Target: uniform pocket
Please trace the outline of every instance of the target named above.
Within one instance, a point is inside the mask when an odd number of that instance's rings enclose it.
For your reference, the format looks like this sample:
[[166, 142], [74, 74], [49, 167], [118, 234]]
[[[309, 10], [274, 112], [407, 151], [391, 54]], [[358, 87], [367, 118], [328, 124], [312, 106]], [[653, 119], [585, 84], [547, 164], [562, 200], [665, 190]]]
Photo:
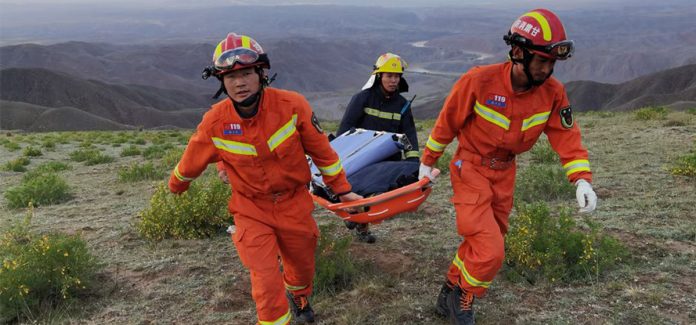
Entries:
[[237, 231], [233, 237], [233, 241], [237, 250], [240, 259], [243, 265], [252, 270], [259, 270], [270, 267], [273, 267], [273, 262], [268, 266], [268, 256], [273, 256], [273, 248], [274, 246], [271, 240], [272, 233], [251, 233], [246, 229], [237, 227]]

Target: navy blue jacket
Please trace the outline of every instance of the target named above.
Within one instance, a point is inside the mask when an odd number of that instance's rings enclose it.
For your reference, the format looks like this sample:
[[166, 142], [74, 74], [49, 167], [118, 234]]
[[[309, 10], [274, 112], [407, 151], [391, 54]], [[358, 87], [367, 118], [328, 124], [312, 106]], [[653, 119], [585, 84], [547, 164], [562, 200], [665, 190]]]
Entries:
[[412, 146], [412, 150], [405, 152], [406, 158], [419, 158], [419, 149], [416, 128], [410, 106], [402, 115], [401, 112], [407, 102], [405, 98], [398, 93], [388, 98], [384, 94], [379, 86], [376, 85], [368, 89], [365, 89], [353, 96], [345, 111], [338, 130], [337, 136], [353, 128], [360, 128], [378, 131], [385, 131], [405, 134]]

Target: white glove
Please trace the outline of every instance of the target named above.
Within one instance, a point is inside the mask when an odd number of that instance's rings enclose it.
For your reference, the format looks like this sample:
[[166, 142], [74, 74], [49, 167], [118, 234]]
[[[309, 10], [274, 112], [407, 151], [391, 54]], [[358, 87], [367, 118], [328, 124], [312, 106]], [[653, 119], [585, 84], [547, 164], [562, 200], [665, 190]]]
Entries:
[[590, 183], [583, 179], [579, 179], [581, 180], [576, 181], [577, 190], [576, 191], [576, 198], [580, 208], [579, 212], [584, 213], [588, 212], [592, 212], [596, 207], [597, 201], [597, 197]]
[[420, 180], [424, 177], [428, 177], [431, 181], [434, 181], [435, 177], [437, 177], [432, 174], [433, 169], [431, 166], [423, 165], [425, 164], [421, 163], [419, 169], [418, 180]]

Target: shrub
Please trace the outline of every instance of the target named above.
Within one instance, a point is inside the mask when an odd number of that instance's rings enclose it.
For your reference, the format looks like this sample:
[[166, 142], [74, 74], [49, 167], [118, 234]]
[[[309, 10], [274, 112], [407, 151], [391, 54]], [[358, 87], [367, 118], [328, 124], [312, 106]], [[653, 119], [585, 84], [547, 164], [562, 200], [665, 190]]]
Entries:
[[443, 176], [449, 174], [449, 165], [452, 159], [452, 153], [449, 151], [445, 150], [440, 158], [439, 158], [434, 167], [440, 170]]
[[663, 126], [668, 127], [675, 127], [684, 126], [688, 125], [689, 121], [690, 120], [685, 120], [681, 119], [681, 120], [674, 119], [670, 119], [666, 121], [665, 121], [663, 125]]
[[27, 170], [25, 166], [29, 165], [30, 161], [30, 159], [24, 156], [23, 156], [16, 159], [9, 161], [3, 166], [3, 170], [9, 171], [20, 172], [24, 172]]
[[71, 160], [79, 162], [85, 162], [85, 165], [93, 165], [112, 162], [114, 159], [112, 156], [105, 155], [98, 150], [94, 148], [87, 148], [85, 149], [79, 149], [70, 153], [69, 155]]
[[153, 145], [148, 147], [143, 151], [143, 155], [146, 159], [150, 159], [161, 158], [164, 156], [167, 151], [174, 148], [173, 145], [169, 144], [164, 144], [162, 145]]
[[21, 148], [19, 144], [15, 142], [11, 141], [8, 141], [3, 144], [5, 148], [9, 151], [13, 152], [18, 150]]
[[45, 149], [51, 151], [55, 150], [56, 146], [56, 142], [52, 139], [47, 139], [43, 141], [42, 146]]
[[537, 201], [543, 201], [574, 198], [574, 186], [568, 182], [566, 175], [560, 166], [552, 165], [530, 165], [518, 173], [516, 181], [515, 198], [517, 200], [529, 203]]
[[139, 137], [134, 140], [131, 142], [138, 145], [142, 145], [146, 144], [146, 140], [142, 138]]
[[82, 140], [80, 144], [79, 145], [80, 148], [87, 149], [96, 149], [92, 141], [93, 140]]
[[679, 175], [692, 177], [696, 177], [696, 149], [689, 154], [679, 157], [676, 161], [673, 167], [670, 168], [670, 173], [673, 175]]
[[119, 135], [115, 137], [111, 143], [115, 146], [116, 145], [118, 145], [123, 144], [128, 142], [128, 139], [126, 135], [124, 134], [119, 134]]
[[136, 182], [146, 180], [155, 180], [164, 178], [167, 174], [160, 170], [156, 169], [154, 165], [150, 161], [143, 164], [135, 163], [128, 167], [124, 167], [119, 170], [118, 175], [119, 181], [124, 182]]
[[616, 113], [611, 111], [597, 110], [591, 110], [593, 111], [588, 111], [583, 114], [586, 114], [588, 116], [594, 116], [602, 118], [608, 118], [613, 117], [617, 114]]
[[29, 231], [31, 210], [23, 223], [18, 222], [3, 233], [0, 239], [0, 256], [2, 256], [2, 266], [0, 266], [0, 320], [9, 321], [23, 318], [34, 317], [47, 307], [51, 308], [77, 297], [94, 283], [94, 276], [98, 268], [97, 260], [88, 251], [85, 241], [78, 235], [69, 235], [54, 233], [39, 235]]
[[134, 145], [130, 145], [122, 150], [120, 155], [121, 157], [132, 156], [140, 155], [141, 153], [140, 149]]
[[540, 163], [545, 164], [556, 164], [560, 161], [557, 154], [553, 150], [548, 141], [539, 141], [532, 149], [530, 152], [532, 162]]
[[65, 163], [57, 161], [51, 161], [40, 164], [36, 167], [35, 171], [42, 172], [55, 172], [72, 169], [73, 168], [69, 165]]
[[52, 173], [43, 173], [24, 178], [20, 185], [8, 189], [4, 194], [9, 208], [18, 208], [27, 207], [30, 202], [36, 205], [48, 205], [60, 203], [66, 201], [70, 198], [69, 187], [65, 181], [57, 175]]
[[29, 157], [35, 157], [42, 156], [42, 154], [41, 150], [32, 146], [27, 146], [23, 151], [23, 155]]
[[664, 107], [660, 106], [658, 107], [647, 107], [636, 110], [634, 114], [636, 119], [645, 121], [646, 120], [660, 120], [665, 119], [669, 111]]
[[691, 114], [696, 115], [696, 107], [693, 107], [688, 109], [685, 111], [689, 114]]
[[506, 263], [509, 268], [506, 272], [509, 278], [522, 277], [531, 283], [544, 279], [553, 282], [557, 281], [570, 282], [576, 280], [596, 278], [616, 264], [627, 257], [627, 251], [616, 239], [599, 231], [599, 227], [585, 218], [584, 222], [589, 229], [585, 231], [579, 230], [568, 209], [561, 209], [558, 216], [552, 216], [547, 205], [542, 203], [517, 206], [517, 215], [510, 219], [510, 228], [506, 238]]
[[167, 172], [167, 173], [171, 172], [179, 161], [183, 154], [184, 150], [183, 148], [174, 148], [167, 151], [162, 158], [160, 164], [162, 170]]
[[355, 278], [357, 271], [357, 267], [354, 263], [349, 248], [352, 241], [352, 236], [346, 232], [341, 236], [336, 235], [336, 227], [333, 223], [325, 226], [321, 226], [320, 236], [315, 254], [316, 258], [316, 269], [314, 283], [314, 292], [318, 294], [324, 294], [333, 295], [349, 287]]
[[228, 224], [232, 222], [232, 218], [227, 209], [227, 201], [230, 195], [230, 187], [220, 181], [215, 177], [207, 177], [193, 182], [189, 190], [179, 195], [173, 195], [165, 184], [160, 185], [152, 196], [149, 206], [139, 213], [140, 221], [135, 225], [139, 232], [145, 238], [157, 241], [166, 238], [190, 239], [208, 237], [223, 229]]

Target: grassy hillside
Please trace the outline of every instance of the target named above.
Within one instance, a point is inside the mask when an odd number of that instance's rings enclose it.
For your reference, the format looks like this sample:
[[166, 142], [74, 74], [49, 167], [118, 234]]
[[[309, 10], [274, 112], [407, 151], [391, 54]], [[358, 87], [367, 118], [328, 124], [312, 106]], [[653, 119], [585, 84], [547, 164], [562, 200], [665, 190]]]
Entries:
[[[15, 134], [3, 133], [0, 137], [0, 167], [20, 157], [28, 146], [41, 149], [43, 155], [30, 157], [29, 172], [45, 161], [62, 161], [73, 168], [59, 173], [72, 188], [72, 199], [63, 203], [36, 208], [32, 226], [38, 232], [57, 231], [83, 234], [91, 251], [104, 263], [99, 278], [100, 285], [81, 302], [65, 306], [32, 320], [42, 323], [206, 323], [249, 324], [255, 321], [254, 307], [250, 294], [249, 274], [244, 269], [229, 238], [223, 233], [206, 240], [168, 240], [152, 243], [140, 237], [133, 226], [161, 180], [121, 183], [118, 175], [121, 168], [150, 161], [164, 171], [176, 164], [167, 152], [175, 152], [183, 147], [190, 132], [170, 131], [148, 132], [124, 131]], [[668, 169], [678, 157], [687, 153], [696, 146], [696, 115], [683, 112], [670, 112], [662, 119], [637, 120], [635, 113], [585, 113], [578, 116], [595, 175], [594, 185], [599, 198], [598, 210], [591, 216], [605, 231], [619, 238], [630, 252], [630, 259], [607, 274], [585, 282], [532, 284], [509, 280], [504, 269], [492, 286], [487, 297], [476, 301], [479, 324], [526, 323], [696, 323], [696, 178], [670, 175]], [[359, 266], [351, 287], [332, 295], [316, 296], [313, 301], [319, 324], [447, 324], [435, 314], [434, 303], [446, 270], [460, 241], [456, 231], [448, 176], [444, 175], [436, 185], [433, 193], [418, 212], [397, 217], [373, 227], [379, 241], [374, 245], [352, 242], [350, 250]], [[4, 195], [8, 188], [20, 183], [24, 173], [3, 170], [0, 175], [0, 232], [25, 215], [26, 211], [8, 208]], [[90, 165], [70, 160], [71, 153], [82, 148], [96, 148], [101, 153], [115, 158], [112, 162]], [[338, 218], [319, 208], [314, 215], [320, 225], [336, 224], [334, 231], [339, 235], [348, 233]], [[423, 145], [433, 121], [420, 121], [419, 134]], [[520, 172], [531, 165], [531, 154], [519, 156]], [[574, 199], [551, 202], [552, 207], [575, 207]], [[123, 149], [138, 148], [141, 154], [121, 156]]]

